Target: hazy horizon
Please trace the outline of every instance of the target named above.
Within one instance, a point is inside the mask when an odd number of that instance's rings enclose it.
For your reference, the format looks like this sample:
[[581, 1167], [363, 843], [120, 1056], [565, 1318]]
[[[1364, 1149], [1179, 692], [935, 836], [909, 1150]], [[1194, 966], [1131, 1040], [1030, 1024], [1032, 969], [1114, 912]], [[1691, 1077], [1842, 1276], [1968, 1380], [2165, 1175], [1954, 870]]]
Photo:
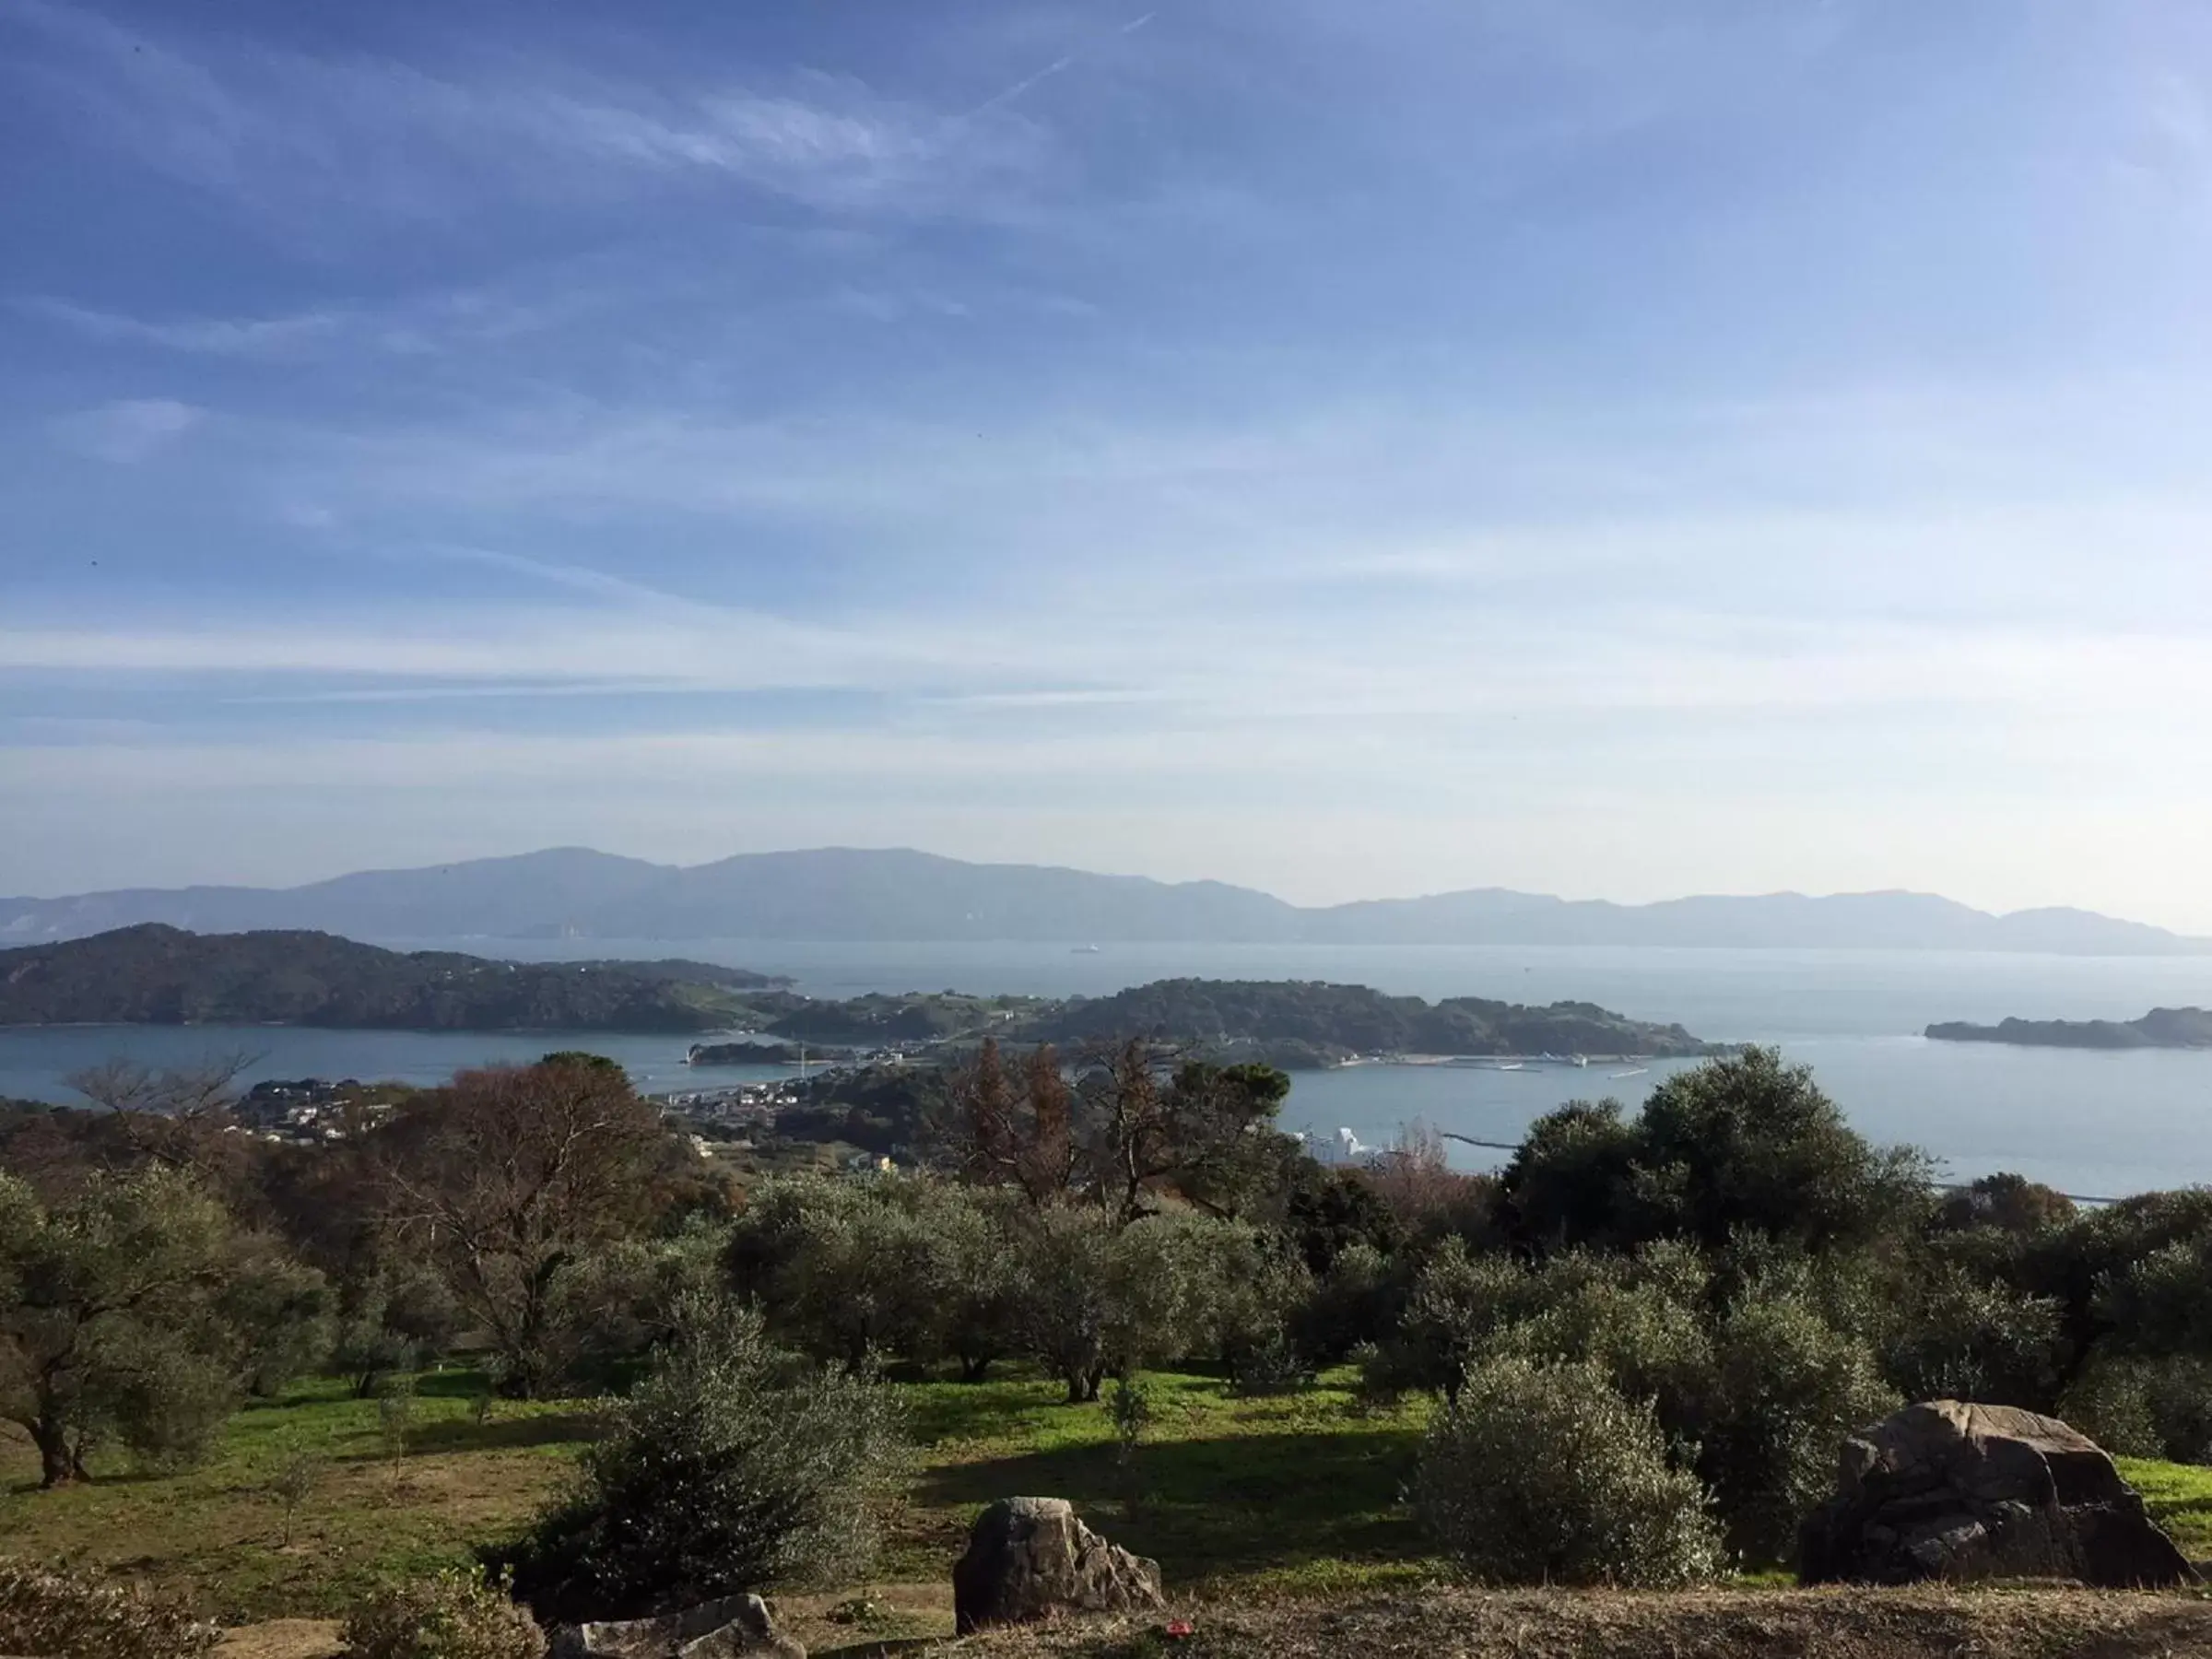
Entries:
[[[918, 853], [924, 856], [1020, 868], [1054, 868], [1112, 877], [1135, 877], [1171, 884], [1221, 884], [1259, 893], [1301, 909], [1323, 909], [1345, 904], [1413, 902], [1470, 891], [1513, 891], [1526, 896], [1635, 907], [1685, 900], [1909, 897], [1943, 899], [1965, 904], [1955, 896], [1900, 887], [1818, 893], [1795, 888], [1665, 894], [1648, 899], [1618, 899], [1607, 894], [1546, 893], [1488, 883], [1457, 888], [1437, 888], [1416, 892], [1353, 892], [1344, 897], [1307, 900], [1251, 883], [1232, 881], [1219, 876], [1159, 877], [1134, 870], [1096, 868], [1023, 859], [961, 860], [933, 849], [899, 845], [752, 849], [701, 860], [660, 860], [623, 852], [575, 844], [530, 848], [517, 853], [484, 854], [414, 865], [377, 865], [330, 872], [298, 882], [230, 881], [170, 884], [125, 883], [114, 888], [41, 893], [17, 890], [0, 891], [0, 897], [48, 900], [73, 897], [76, 891], [124, 890], [153, 886], [198, 886], [288, 890], [348, 876], [388, 873], [463, 864], [566, 853], [582, 853], [642, 862], [670, 868], [693, 868], [732, 858], [806, 853]], [[2084, 910], [2089, 907], [2061, 905], [2020, 908]], [[2115, 921], [2142, 922], [2144, 917], [2112, 916]], [[2169, 930], [2188, 937], [2186, 929]]]
[[1304, 904], [1491, 887], [1634, 903], [1705, 893], [1932, 891], [1993, 912], [2065, 905], [2212, 935], [2211, 557], [2212, 8], [2011, 0], [1636, 0], [964, 1], [869, 14], [704, 4], [320, 6], [0, 0], [0, 892], [29, 896], [208, 881], [268, 886], [567, 843], [693, 865], [740, 851], [844, 842], [1248, 886]]

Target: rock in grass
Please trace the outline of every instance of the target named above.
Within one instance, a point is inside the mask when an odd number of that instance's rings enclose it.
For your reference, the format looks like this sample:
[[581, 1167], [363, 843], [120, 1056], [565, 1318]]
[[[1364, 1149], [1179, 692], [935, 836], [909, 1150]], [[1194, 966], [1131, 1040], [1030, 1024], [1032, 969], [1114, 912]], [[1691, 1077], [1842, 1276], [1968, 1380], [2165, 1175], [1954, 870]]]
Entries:
[[547, 1659], [806, 1659], [806, 1648], [779, 1629], [765, 1603], [758, 1595], [747, 1594], [710, 1602], [677, 1614], [645, 1619], [593, 1623], [561, 1628], [552, 1641]]
[[1840, 1581], [1882, 1583], [2005, 1578], [2069, 1578], [2100, 1587], [2166, 1586], [2195, 1583], [2198, 1576], [2100, 1448], [2061, 1420], [2010, 1407], [1936, 1401], [1913, 1405], [1848, 1439], [1842, 1446], [1836, 1495], [1806, 1519], [1800, 1535], [1800, 1577], [1807, 1583]]
[[1060, 1613], [1120, 1613], [1163, 1606], [1159, 1565], [1108, 1542], [1080, 1522], [1067, 1500], [1018, 1496], [999, 1500], [986, 1509], [974, 1524], [967, 1549], [954, 1570], [956, 1629], [962, 1635], [986, 1626], [1034, 1622]]

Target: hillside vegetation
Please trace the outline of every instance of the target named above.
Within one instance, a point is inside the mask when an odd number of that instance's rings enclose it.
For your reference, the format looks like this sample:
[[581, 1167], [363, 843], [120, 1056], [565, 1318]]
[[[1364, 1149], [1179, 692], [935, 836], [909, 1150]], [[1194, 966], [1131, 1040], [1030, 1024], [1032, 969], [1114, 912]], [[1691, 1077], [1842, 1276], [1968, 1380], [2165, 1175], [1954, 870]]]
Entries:
[[[1496, 1177], [1457, 1173], [1418, 1133], [1360, 1167], [1325, 1167], [1276, 1125], [1289, 1079], [1264, 1065], [1170, 1056], [1139, 1032], [1064, 1066], [1049, 1053], [984, 1043], [949, 1069], [923, 1140], [895, 1171], [830, 1155], [773, 1172], [709, 1155], [607, 1060], [566, 1048], [533, 1065], [464, 1072], [307, 1143], [242, 1135], [225, 1104], [180, 1077], [161, 1111], [34, 1112], [0, 1118], [0, 1398], [14, 1477], [0, 1519], [20, 1549], [144, 1577], [222, 1616], [357, 1614], [368, 1594], [514, 1599], [541, 1622], [633, 1616], [755, 1590], [794, 1599], [793, 1619], [818, 1648], [943, 1634], [946, 1577], [981, 1506], [1017, 1492], [1067, 1497], [1110, 1538], [1151, 1558], [1219, 1652], [1516, 1652], [1513, 1626], [1480, 1621], [1463, 1638], [1426, 1619], [1434, 1583], [1579, 1589], [1526, 1653], [1947, 1653], [2127, 1654], [2193, 1651], [2202, 1603], [2170, 1594], [1991, 1601], [1986, 1632], [1950, 1597], [1787, 1595], [1763, 1625], [1742, 1579], [1824, 1566], [1799, 1543], [1837, 1487], [1840, 1446], [1910, 1400], [1964, 1399], [2060, 1416], [2119, 1457], [2171, 1536], [2152, 1583], [2186, 1582], [2212, 1531], [2212, 1194], [2148, 1194], [2092, 1210], [2015, 1176], [1941, 1189], [1924, 1156], [1859, 1137], [1806, 1069], [1754, 1048], [1668, 1076], [1637, 1111], [1582, 1101], [1543, 1115]], [[1263, 1594], [1369, 1609], [1335, 1631], [1250, 1603]], [[1106, 1626], [1050, 1639], [1148, 1654], [1153, 1630]], [[1923, 1562], [1963, 1577], [2018, 1571], [2018, 1555]], [[501, 1574], [493, 1589], [425, 1574], [474, 1559]]]
[[721, 1029], [747, 1012], [736, 993], [775, 982], [755, 973], [690, 962], [522, 964], [444, 952], [395, 952], [315, 932], [200, 935], [147, 924], [68, 943], [0, 951], [0, 1024], [275, 1024], [357, 1029], [699, 1031]]
[[[316, 932], [199, 935], [149, 924], [66, 943], [0, 951], [0, 1024], [263, 1024], [363, 1029], [665, 1031], [755, 1030], [782, 1041], [856, 1049], [924, 1048], [985, 1038], [1077, 1048], [1133, 1036], [1218, 1057], [1257, 1058], [1291, 1068], [1329, 1065], [1359, 1053], [1699, 1055], [1720, 1052], [1677, 1025], [1652, 1025], [1579, 1001], [1536, 1008], [1466, 996], [1432, 1004], [1358, 986], [1300, 982], [1163, 981], [1091, 1000], [975, 995], [950, 991], [818, 999], [796, 994], [770, 975], [688, 961], [518, 963], [447, 952], [396, 952]], [[729, 1051], [720, 1064], [751, 1057]]]
[[1109, 996], [1077, 1000], [1026, 1023], [1023, 1034], [1061, 1043], [1094, 1041], [1132, 1033], [1209, 1050], [1235, 1044], [1303, 1045], [1318, 1058], [1377, 1053], [1443, 1055], [1631, 1054], [1662, 1057], [1700, 1056], [1716, 1051], [1677, 1024], [1663, 1026], [1632, 1019], [1583, 1001], [1529, 1006], [1474, 997], [1452, 997], [1432, 1005], [1418, 997], [1388, 995], [1364, 986], [1309, 982], [1238, 982], [1176, 979], [1135, 987]]

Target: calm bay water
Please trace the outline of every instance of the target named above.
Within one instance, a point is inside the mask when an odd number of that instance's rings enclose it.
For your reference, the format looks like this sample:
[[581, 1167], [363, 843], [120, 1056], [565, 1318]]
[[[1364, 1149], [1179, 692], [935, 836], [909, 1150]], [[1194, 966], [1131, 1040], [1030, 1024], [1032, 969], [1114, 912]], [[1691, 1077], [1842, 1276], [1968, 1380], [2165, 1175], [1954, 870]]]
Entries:
[[[1861, 1130], [1880, 1141], [1910, 1140], [1936, 1153], [1959, 1179], [2007, 1168], [2087, 1195], [2212, 1182], [2212, 1052], [2091, 1053], [1929, 1043], [1914, 1033], [1935, 1019], [2135, 1018], [2154, 1006], [2212, 1006], [2212, 958], [2117, 959], [1924, 952], [1665, 950], [1603, 947], [1112, 946], [1094, 955], [1050, 946], [606, 941], [540, 944], [446, 939], [384, 943], [540, 958], [684, 956], [787, 974], [813, 995], [926, 989], [1091, 996], [1164, 977], [1331, 980], [1430, 997], [1468, 994], [1516, 1001], [1591, 1000], [1641, 1018], [1680, 1022], [1708, 1039], [1772, 1042], [1808, 1065]], [[752, 1068], [691, 1069], [681, 1065], [688, 1039], [608, 1035], [388, 1033], [262, 1029], [68, 1028], [0, 1030], [0, 1094], [69, 1101], [68, 1074], [114, 1055], [169, 1065], [236, 1051], [257, 1056], [248, 1077], [316, 1076], [436, 1081], [464, 1065], [533, 1058], [553, 1046], [588, 1046], [618, 1060], [649, 1090], [771, 1075]], [[1569, 1099], [1613, 1094], [1632, 1104], [1669, 1069], [1616, 1081], [1604, 1067], [1502, 1073], [1460, 1068], [1368, 1066], [1296, 1077], [1284, 1122], [1330, 1136], [1341, 1125], [1373, 1144], [1415, 1118], [1482, 1140], [1512, 1141], [1532, 1117]], [[1455, 1147], [1454, 1157], [1478, 1168], [1492, 1155]]]

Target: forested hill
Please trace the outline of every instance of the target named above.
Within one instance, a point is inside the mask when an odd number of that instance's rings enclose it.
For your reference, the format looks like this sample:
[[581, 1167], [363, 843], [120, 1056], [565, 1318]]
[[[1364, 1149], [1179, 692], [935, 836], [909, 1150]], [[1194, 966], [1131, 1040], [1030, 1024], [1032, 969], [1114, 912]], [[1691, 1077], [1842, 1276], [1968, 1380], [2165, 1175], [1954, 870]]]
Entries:
[[1060, 1043], [1139, 1034], [1215, 1051], [1245, 1043], [1267, 1051], [1277, 1064], [1312, 1063], [1371, 1053], [1444, 1055], [1572, 1054], [1693, 1056], [1716, 1051], [1679, 1026], [1638, 1021], [1583, 1001], [1532, 1006], [1471, 997], [1448, 998], [1432, 1005], [1418, 997], [1388, 995], [1367, 987], [1311, 982], [1225, 982], [1182, 979], [1157, 982], [1107, 996], [1069, 1002], [1030, 1023], [1029, 1033]]
[[1652, 1025], [1579, 1001], [1533, 1007], [1466, 996], [1432, 1004], [1359, 986], [1304, 982], [1161, 981], [1099, 998], [1065, 1000], [939, 992], [820, 1000], [794, 994], [784, 980], [686, 960], [518, 963], [444, 952], [398, 953], [318, 932], [274, 931], [205, 935], [151, 924], [65, 943], [0, 951], [0, 1024], [253, 1024], [400, 1030], [699, 1032], [747, 1029], [784, 1041], [861, 1048], [963, 1042], [984, 1035], [1070, 1047], [1134, 1036], [1295, 1067], [1328, 1065], [1356, 1054], [1688, 1056], [1716, 1052], [1678, 1025]]
[[275, 1024], [336, 1028], [465, 1030], [548, 1030], [688, 1032], [718, 1030], [747, 1017], [742, 993], [781, 982], [749, 971], [687, 961], [521, 964], [441, 952], [399, 953], [315, 932], [267, 932], [204, 935], [148, 924], [66, 943], [0, 951], [0, 1025], [124, 1023], [162, 1024]]
[[1925, 1036], [1936, 1041], [1996, 1042], [2015, 1045], [2089, 1049], [2212, 1048], [2212, 1010], [2184, 1007], [2155, 1009], [2135, 1021], [2089, 1020], [2086, 1021], [2006, 1019], [1994, 1027], [1956, 1022], [1930, 1025]]

